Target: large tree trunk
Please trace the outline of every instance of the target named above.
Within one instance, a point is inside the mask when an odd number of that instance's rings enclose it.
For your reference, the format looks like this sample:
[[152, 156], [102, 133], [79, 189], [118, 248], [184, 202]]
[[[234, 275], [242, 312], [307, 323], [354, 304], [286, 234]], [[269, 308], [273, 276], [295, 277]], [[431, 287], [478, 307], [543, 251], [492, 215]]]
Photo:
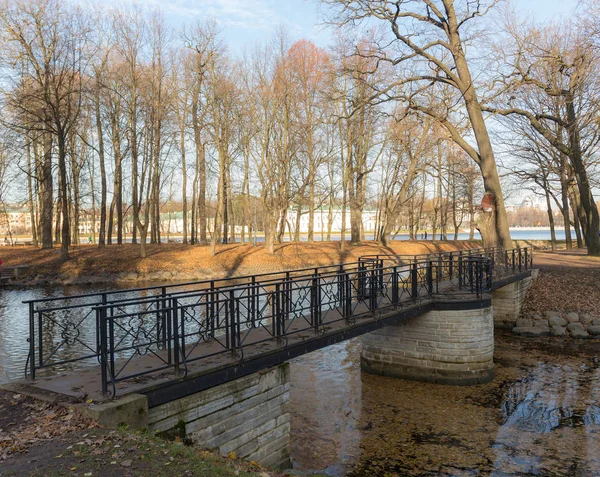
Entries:
[[187, 201], [187, 168], [186, 164], [185, 143], [185, 126], [184, 121], [180, 129], [180, 138], [182, 177], [182, 218], [183, 244], [187, 244], [188, 240]]
[[32, 233], [32, 238], [34, 246], [37, 248], [38, 244], [37, 221], [34, 197], [34, 190], [32, 181], [34, 168], [32, 165], [33, 161], [32, 156], [32, 147], [29, 135], [26, 135], [26, 143], [27, 165], [27, 177], [29, 210]]
[[106, 241], [105, 233], [106, 235], [107, 197], [107, 185], [105, 165], [105, 159], [104, 142], [102, 124], [100, 109], [99, 79], [97, 79], [95, 103], [96, 129], [98, 140], [98, 150], [101, 181], [100, 226], [99, 230], [98, 247], [102, 249], [105, 245]]
[[67, 195], [68, 184], [66, 160], [66, 149], [65, 138], [61, 131], [57, 136], [58, 148], [58, 163], [60, 179], [61, 193], [62, 198], [61, 203], [62, 220], [61, 239], [61, 256], [64, 260], [69, 258], [70, 233], [69, 216], [69, 201], [67, 200], [68, 194]]
[[566, 247], [568, 250], [572, 249], [571, 225], [568, 192], [567, 159], [566, 155], [561, 153], [561, 168], [560, 173], [561, 195], [562, 206], [561, 210], [563, 215], [564, 229], [565, 233]]
[[490, 247], [499, 246], [505, 249], [512, 248], [512, 243], [502, 190], [490, 138], [487, 129], [480, 105], [478, 101], [458, 30], [459, 26], [452, 6], [449, 16], [449, 37], [458, 74], [463, 84], [462, 92], [465, 105], [479, 153], [479, 167], [482, 175], [485, 192], [489, 192], [493, 196], [495, 213], [493, 214], [494, 226], [489, 232], [488, 238], [484, 240], [484, 247]]
[[41, 199], [40, 206], [41, 236], [43, 249], [52, 248], [53, 244], [53, 239], [52, 235], [53, 227], [53, 188], [52, 165], [52, 135], [48, 132], [43, 132], [43, 153], [39, 176], [40, 178], [40, 195]]
[[547, 209], [547, 213], [550, 227], [551, 235], [551, 247], [552, 251], [556, 251], [556, 238], [554, 218], [552, 210], [550, 193], [549, 189], [549, 185], [545, 177], [544, 180], [544, 189], [546, 201]]
[[569, 141], [571, 153], [570, 158], [574, 171], [580, 196], [581, 203], [584, 213], [582, 224], [583, 232], [589, 255], [600, 255], [600, 219], [597, 207], [592, 192], [585, 165], [583, 161], [580, 144], [579, 130], [573, 97], [569, 97], [566, 102], [567, 117], [569, 125], [568, 129]]

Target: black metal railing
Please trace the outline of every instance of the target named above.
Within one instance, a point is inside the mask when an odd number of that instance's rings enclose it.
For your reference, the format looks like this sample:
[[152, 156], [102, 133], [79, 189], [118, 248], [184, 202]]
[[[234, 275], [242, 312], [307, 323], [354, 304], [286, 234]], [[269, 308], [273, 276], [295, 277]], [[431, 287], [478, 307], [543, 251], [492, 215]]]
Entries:
[[[230, 352], [241, 361], [248, 346], [267, 343], [271, 346], [285, 347], [289, 338], [309, 333], [323, 333], [326, 328], [341, 322], [351, 326], [359, 316], [378, 316], [386, 310], [409, 305], [437, 294], [462, 292], [480, 294], [491, 289], [494, 277], [500, 274], [514, 274], [532, 267], [532, 255], [529, 249], [502, 250], [494, 249], [468, 253], [455, 252], [429, 255], [426, 260], [367, 256], [354, 263], [243, 277], [68, 297], [27, 302], [30, 316], [29, 351], [26, 375], [35, 379], [36, 370], [52, 367], [64, 367], [76, 362], [101, 364], [103, 392], [116, 392], [117, 382], [163, 372], [186, 373], [188, 363]], [[139, 371], [134, 365], [135, 357], [148, 356], [149, 367]]]

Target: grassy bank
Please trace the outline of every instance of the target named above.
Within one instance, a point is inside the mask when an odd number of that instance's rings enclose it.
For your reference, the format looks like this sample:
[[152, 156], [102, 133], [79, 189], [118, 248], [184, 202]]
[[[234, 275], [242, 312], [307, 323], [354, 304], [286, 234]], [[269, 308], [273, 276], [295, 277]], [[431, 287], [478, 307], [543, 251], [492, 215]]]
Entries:
[[130, 273], [148, 274], [174, 270], [193, 276], [197, 275], [218, 277], [251, 274], [356, 261], [362, 255], [370, 254], [413, 255], [479, 247], [479, 242], [457, 241], [394, 241], [386, 248], [374, 242], [365, 242], [360, 245], [347, 244], [344, 250], [340, 250], [340, 242], [284, 243], [277, 246], [274, 254], [270, 254], [261, 246], [253, 246], [249, 244], [234, 244], [218, 246], [215, 256], [211, 255], [209, 246], [174, 244], [148, 245], [148, 258], [139, 258], [139, 246], [128, 244], [120, 246], [112, 245], [101, 249], [91, 245], [81, 245], [71, 248], [69, 260], [61, 260], [59, 248], [45, 250], [29, 247], [3, 247], [0, 251], [3, 266], [29, 266], [28, 276], [34, 277], [41, 274], [47, 277], [103, 276]]

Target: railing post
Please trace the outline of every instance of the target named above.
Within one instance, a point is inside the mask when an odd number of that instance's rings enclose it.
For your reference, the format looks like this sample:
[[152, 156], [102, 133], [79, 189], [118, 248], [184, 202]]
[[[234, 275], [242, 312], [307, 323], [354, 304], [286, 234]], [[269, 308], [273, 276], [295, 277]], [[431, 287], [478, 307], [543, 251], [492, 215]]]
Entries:
[[530, 269], [533, 269], [533, 249], [530, 254]]
[[399, 302], [399, 291], [398, 289], [399, 285], [398, 274], [398, 270], [396, 266], [394, 266], [392, 270], [392, 304], [395, 309], [398, 306]]
[[251, 281], [251, 294], [250, 292], [251, 300], [250, 307], [251, 323], [253, 328], [257, 327], [256, 326], [256, 318], [258, 307], [258, 302], [257, 304], [258, 296], [256, 284], [256, 278], [253, 274]]
[[427, 268], [427, 289], [429, 294], [433, 294], [433, 262], [431, 259], [428, 263]]
[[377, 308], [377, 282], [378, 280], [377, 271], [374, 267], [370, 272], [369, 299], [369, 308], [372, 314]]
[[[116, 384], [115, 381], [115, 361], [114, 350], [115, 346], [114, 337], [114, 319], [112, 315], [108, 321], [108, 339], [107, 343], [108, 359], [109, 357], [108, 363], [109, 367], [108, 370], [110, 374], [111, 379], [111, 383], [113, 386], [113, 390]], [[113, 393], [113, 397], [114, 399], [116, 393]]]
[[[96, 338], [97, 354], [99, 355], [101, 347], [100, 336], [100, 323], [98, 314], [96, 314]], [[101, 298], [101, 303], [104, 308], [107, 304], [107, 295], [106, 293], [102, 293]]]
[[292, 282], [290, 276], [290, 271], [286, 272], [285, 293], [285, 319], [289, 321], [289, 316], [291, 312], [292, 298]]
[[344, 273], [343, 266], [344, 265], [340, 265], [337, 276], [337, 283], [338, 293], [337, 300], [340, 304], [340, 308], [341, 306], [343, 308], [345, 301], [344, 295], [345, 291]]
[[524, 248], [524, 256], [525, 270], [528, 270], [529, 268], [528, 250], [528, 248]]
[[[168, 305], [167, 297], [161, 300], [162, 304], [163, 334], [163, 341], [162, 345], [164, 350], [166, 347], [167, 357], [167, 363], [172, 366], [173, 350], [173, 345], [172, 341], [174, 330], [173, 331], [172, 315], [172, 311]], [[164, 296], [166, 297], [166, 290], [162, 287], [165, 292]]]
[[104, 306], [96, 309], [97, 320], [100, 325], [100, 354], [101, 376], [101, 384], [103, 397], [108, 395], [108, 381], [107, 377], [108, 371], [108, 352], [107, 345], [108, 347], [107, 330], [106, 307]]
[[522, 270], [522, 251], [519, 247], [518, 252], [518, 264], [519, 272], [523, 271]]
[[459, 285], [459, 289], [462, 289], [464, 280], [463, 273], [463, 266], [464, 268], [463, 259], [463, 252], [461, 251], [459, 252], [458, 263], [458, 271]]
[[228, 313], [230, 318], [229, 322], [231, 339], [230, 344], [232, 353], [236, 353], [235, 352], [239, 345], [239, 339], [238, 326], [239, 320], [236, 311], [235, 289], [231, 289], [229, 292], [228, 303]]
[[310, 294], [311, 298], [310, 302], [311, 322], [311, 326], [315, 332], [318, 330], [320, 319], [320, 294], [319, 277], [316, 270], [311, 281], [311, 292]]
[[30, 301], [29, 306], [29, 363], [30, 379], [34, 380], [35, 378], [35, 321], [35, 316], [34, 303]]
[[[173, 340], [173, 349], [174, 365], [175, 373], [179, 375], [180, 367], [180, 342], [178, 316], [179, 318], [178, 307], [178, 300], [173, 296], [170, 301], [171, 301], [170, 312], [171, 320], [169, 320], [171, 323], [172, 334]], [[183, 315], [181, 318], [181, 322], [183, 325]]]
[[482, 282], [482, 273], [483, 259], [481, 258], [476, 261], [476, 267], [475, 271], [476, 279], [476, 295], [478, 298], [481, 296]]
[[515, 273], [516, 269], [515, 251], [513, 248], [512, 253], [512, 272]]
[[413, 299], [416, 300], [418, 297], [418, 271], [417, 264], [416, 262], [412, 264], [411, 269], [411, 286], [412, 290], [411, 294]]
[[453, 278], [453, 254], [451, 251], [449, 254], [449, 279], [452, 280]]
[[44, 364], [43, 355], [43, 312], [39, 310], [37, 311], [38, 317], [38, 358], [39, 368], [42, 368]]
[[[210, 310], [211, 337], [214, 337], [215, 325], [215, 300], [216, 300], [215, 296], [216, 296], [215, 292], [214, 281], [210, 281], [210, 287], [209, 298], [210, 302], [209, 306]], [[218, 324], [217, 322], [217, 326], [218, 328]]]

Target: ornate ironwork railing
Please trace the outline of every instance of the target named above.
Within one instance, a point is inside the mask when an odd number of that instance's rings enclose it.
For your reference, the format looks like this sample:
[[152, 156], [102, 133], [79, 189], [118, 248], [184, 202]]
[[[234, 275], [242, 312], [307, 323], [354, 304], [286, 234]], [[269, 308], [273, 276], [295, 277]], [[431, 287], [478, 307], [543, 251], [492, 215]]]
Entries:
[[[114, 393], [118, 382], [158, 373], [186, 373], [190, 363], [228, 352], [243, 361], [245, 349], [252, 345], [284, 348], [293, 336], [317, 333], [340, 322], [351, 327], [358, 316], [377, 316], [386, 310], [410, 305], [437, 294], [452, 293], [473, 293], [478, 295], [491, 289], [495, 277], [531, 269], [532, 255], [529, 249], [502, 250], [496, 249], [428, 255], [424, 261], [419, 258], [366, 256], [353, 263], [244, 277], [137, 289], [26, 302], [29, 307], [30, 326], [29, 339], [30, 348], [25, 376], [35, 378], [36, 370], [52, 367], [65, 367], [77, 362], [101, 364], [103, 393]], [[148, 356], [149, 367], [139, 370], [133, 366], [136, 357]]]

